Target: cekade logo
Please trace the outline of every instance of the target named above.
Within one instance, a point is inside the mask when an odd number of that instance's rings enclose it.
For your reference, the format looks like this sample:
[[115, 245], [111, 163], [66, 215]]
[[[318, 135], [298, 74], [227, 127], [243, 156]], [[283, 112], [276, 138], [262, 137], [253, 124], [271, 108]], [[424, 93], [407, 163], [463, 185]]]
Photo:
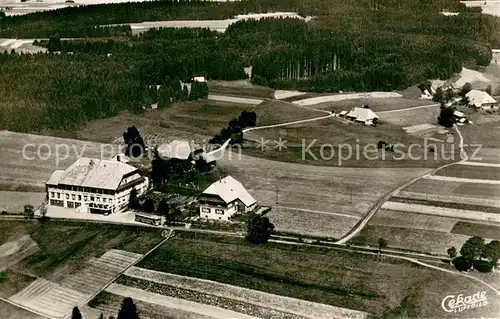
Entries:
[[461, 312], [465, 310], [470, 309], [486, 306], [488, 303], [486, 294], [486, 290], [481, 292], [478, 292], [472, 295], [466, 296], [462, 294], [456, 295], [458, 296], [452, 295], [448, 295], [442, 300], [441, 305], [443, 310], [450, 313], [455, 312], [453, 313]]

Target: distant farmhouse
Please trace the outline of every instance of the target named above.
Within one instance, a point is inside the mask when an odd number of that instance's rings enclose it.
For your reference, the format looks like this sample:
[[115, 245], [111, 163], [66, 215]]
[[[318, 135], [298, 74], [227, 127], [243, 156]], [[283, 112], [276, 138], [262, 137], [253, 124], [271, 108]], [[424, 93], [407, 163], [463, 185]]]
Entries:
[[346, 117], [346, 118], [356, 122], [362, 123], [366, 125], [372, 125], [376, 123], [379, 118], [371, 109], [363, 107], [356, 107], [344, 116]]
[[228, 176], [212, 184], [200, 195], [199, 200], [200, 217], [207, 219], [228, 221], [234, 214], [241, 213], [245, 213], [254, 210], [256, 207], [256, 201], [248, 192], [241, 183], [230, 176]]
[[477, 90], [472, 90], [466, 94], [469, 100], [469, 106], [486, 110], [493, 109], [498, 109], [498, 102], [486, 92]]
[[210, 169], [214, 167], [216, 163], [215, 157], [207, 153], [201, 148], [197, 148], [192, 146], [188, 141], [182, 140], [174, 140], [169, 143], [158, 146], [158, 152], [160, 156], [164, 159], [172, 159], [182, 161], [188, 161], [194, 164], [200, 164], [200, 162], [208, 168]]
[[87, 158], [80, 158], [65, 170], [55, 170], [46, 183], [46, 188], [49, 205], [76, 209], [92, 213], [99, 213], [107, 215], [113, 213], [119, 212], [127, 208], [129, 203], [130, 193], [134, 187], [139, 195], [143, 194], [147, 189], [149, 184], [148, 178], [141, 175], [138, 169], [130, 165], [117, 160], [103, 160]]

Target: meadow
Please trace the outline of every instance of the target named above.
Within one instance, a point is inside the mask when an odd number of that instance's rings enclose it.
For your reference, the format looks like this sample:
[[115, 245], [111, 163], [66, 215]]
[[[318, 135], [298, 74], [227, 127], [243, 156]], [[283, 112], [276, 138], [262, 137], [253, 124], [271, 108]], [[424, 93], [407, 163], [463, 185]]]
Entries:
[[[279, 161], [310, 165], [356, 167], [379, 167], [383, 168], [400, 167], [437, 167], [447, 163], [452, 159], [457, 158], [457, 152], [452, 145], [438, 142], [431, 142], [439, 148], [436, 153], [430, 153], [426, 148], [426, 142], [421, 138], [408, 134], [399, 126], [388, 123], [384, 123], [373, 127], [351, 122], [345, 119], [332, 117], [320, 120], [278, 127], [260, 129], [250, 132], [244, 136], [247, 142], [243, 146], [243, 153], [253, 156]], [[394, 152], [378, 150], [376, 145], [380, 140], [388, 144], [398, 144]], [[259, 144], [262, 139], [269, 141], [266, 148], [262, 149]], [[280, 149], [276, 143], [280, 140], [285, 141], [285, 147]]]
[[[455, 315], [445, 313], [441, 308], [441, 295], [445, 296], [454, 291], [475, 291], [483, 288], [468, 279], [435, 270], [427, 269], [394, 259], [350, 252], [341, 252], [324, 248], [300, 247], [270, 243], [258, 246], [249, 245], [239, 238], [227, 238], [191, 233], [182, 233], [154, 252], [139, 263], [139, 267], [181, 275], [200, 278], [281, 295], [352, 309], [366, 310], [378, 316], [385, 315], [391, 317], [405, 316], [416, 317], [435, 317], [450, 318]], [[484, 315], [493, 314], [498, 311], [498, 305], [493, 303], [490, 308], [463, 312], [464, 316]]]

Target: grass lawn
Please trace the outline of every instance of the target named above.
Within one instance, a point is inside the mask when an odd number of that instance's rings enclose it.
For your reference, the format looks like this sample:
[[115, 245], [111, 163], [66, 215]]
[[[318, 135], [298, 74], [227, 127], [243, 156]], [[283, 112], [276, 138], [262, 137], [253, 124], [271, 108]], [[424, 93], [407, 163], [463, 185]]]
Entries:
[[500, 180], [500, 167], [471, 166], [463, 165], [452, 165], [439, 170], [434, 174], [441, 176], [453, 177], [473, 179], [481, 179], [496, 180]]
[[488, 225], [475, 223], [465, 222], [456, 223], [451, 232], [454, 233], [466, 235], [471, 236], [479, 236], [493, 239], [500, 240], [500, 226]]
[[38, 244], [40, 250], [24, 259], [10, 269], [38, 277], [42, 276], [50, 280], [55, 280], [59, 277], [83, 267], [85, 261], [92, 257], [97, 257], [110, 249], [119, 249], [137, 253], [145, 253], [162, 239], [160, 235], [161, 230], [156, 229], [131, 226], [110, 225], [86, 223], [50, 221], [43, 224], [36, 221], [2, 221], [0, 228], [4, 241], [8, 235], [12, 238], [21, 232], [29, 233]]
[[[404, 312], [411, 317], [434, 317], [451, 318], [450, 314], [444, 312], [440, 306], [442, 298], [454, 291], [475, 291], [483, 288], [471, 281], [448, 274], [415, 266], [405, 262], [387, 258], [335, 251], [322, 248], [301, 247], [271, 244], [256, 246], [245, 243], [242, 239], [226, 238], [190, 233], [178, 233], [178, 235], [154, 252], [140, 263], [140, 267], [217, 281], [248, 288], [358, 310], [368, 311], [380, 315], [386, 314], [390, 317], [400, 317]], [[482, 315], [498, 312], [498, 304], [482, 310]], [[476, 309], [462, 315], [478, 316], [480, 312]]]
[[[387, 123], [372, 127], [354, 123], [337, 118], [330, 118], [321, 120], [287, 126], [251, 131], [245, 135], [246, 142], [243, 149], [244, 154], [280, 161], [311, 165], [330, 166], [363, 167], [437, 167], [451, 161], [443, 159], [443, 155], [450, 156], [447, 152], [451, 151], [451, 146], [442, 144], [437, 153], [428, 153], [423, 139], [410, 135], [403, 131], [401, 127]], [[380, 140], [390, 144], [401, 144], [396, 147], [394, 152], [377, 150], [377, 144]], [[261, 138], [269, 141], [265, 150], [258, 148]], [[280, 139], [285, 142], [286, 148], [279, 149], [276, 144]]]

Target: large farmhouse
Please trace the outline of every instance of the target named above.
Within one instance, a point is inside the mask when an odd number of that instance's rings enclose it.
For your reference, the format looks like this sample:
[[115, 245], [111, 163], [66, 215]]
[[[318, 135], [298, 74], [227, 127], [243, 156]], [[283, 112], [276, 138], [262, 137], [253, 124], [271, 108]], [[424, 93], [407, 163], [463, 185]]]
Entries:
[[139, 195], [145, 192], [148, 186], [148, 178], [141, 175], [137, 168], [117, 160], [104, 160], [85, 158], [80, 158], [65, 170], [55, 170], [45, 185], [49, 202], [49, 205], [86, 210], [92, 213], [101, 213], [106, 215], [124, 210], [128, 206], [130, 195], [132, 188], [136, 189]]
[[199, 197], [200, 217], [207, 219], [228, 221], [235, 213], [246, 213], [256, 208], [256, 201], [243, 186], [242, 184], [230, 176], [228, 176], [210, 185]]
[[474, 107], [477, 108], [481, 108], [486, 110], [489, 109], [494, 109], [498, 108], [498, 102], [490, 96], [487, 92], [476, 90], [472, 90], [466, 94], [469, 100], [469, 105]]
[[366, 125], [371, 125], [375, 124], [379, 117], [371, 110], [368, 108], [356, 107], [344, 116], [347, 118], [356, 122], [364, 123]]

